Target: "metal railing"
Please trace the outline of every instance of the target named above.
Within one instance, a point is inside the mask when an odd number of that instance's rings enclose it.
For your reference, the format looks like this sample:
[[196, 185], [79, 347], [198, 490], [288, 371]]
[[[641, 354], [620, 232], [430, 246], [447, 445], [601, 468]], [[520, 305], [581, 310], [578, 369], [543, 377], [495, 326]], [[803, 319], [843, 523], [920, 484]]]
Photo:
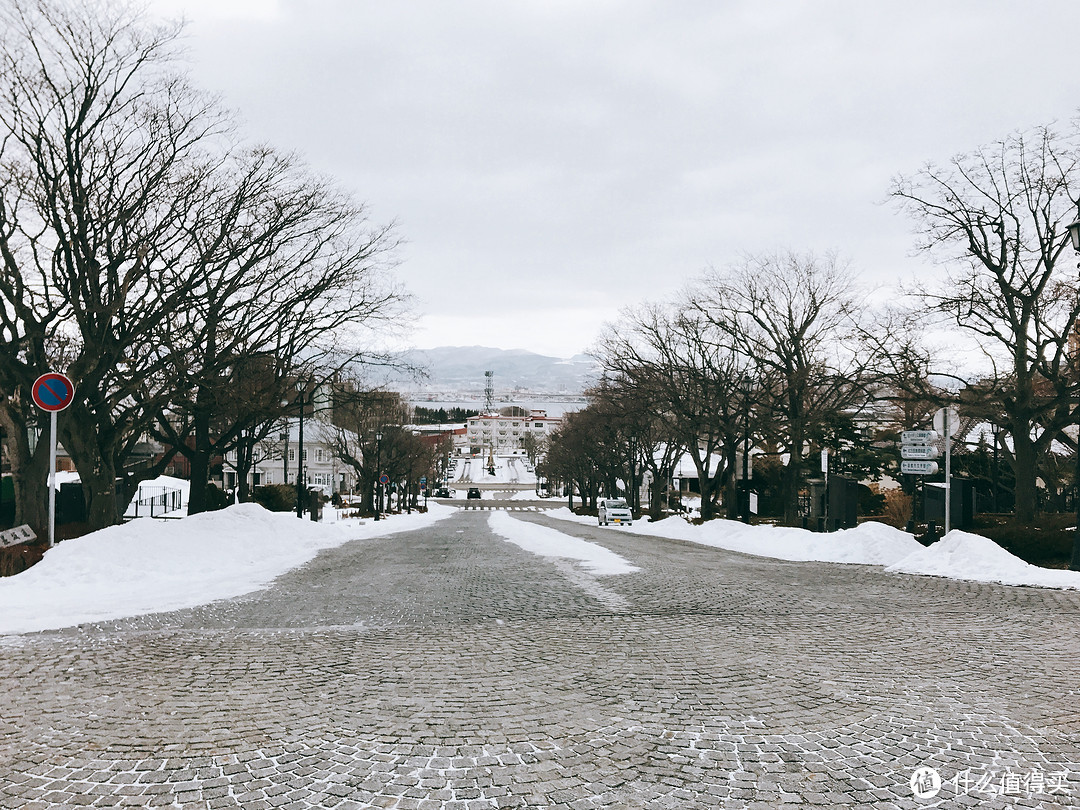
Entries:
[[132, 502], [133, 514], [129, 511], [128, 517], [165, 517], [171, 512], [179, 511], [182, 506], [182, 490], [161, 486], [148, 487], [144, 486], [139, 489], [137, 498]]

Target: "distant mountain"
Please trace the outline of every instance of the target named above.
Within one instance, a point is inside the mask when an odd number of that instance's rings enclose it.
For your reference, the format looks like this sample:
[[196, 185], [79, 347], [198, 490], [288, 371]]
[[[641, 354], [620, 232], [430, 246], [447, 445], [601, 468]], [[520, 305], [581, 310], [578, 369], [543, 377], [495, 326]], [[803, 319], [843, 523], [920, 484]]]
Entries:
[[579, 394], [599, 379], [599, 369], [594, 359], [584, 355], [577, 355], [568, 359], [547, 356], [524, 350], [506, 350], [487, 347], [474, 346], [470, 347], [441, 347], [425, 350], [412, 350], [405, 353], [405, 359], [411, 363], [425, 367], [430, 375], [426, 381], [408, 387], [418, 391], [458, 391], [464, 393], [482, 393], [485, 386], [485, 371], [492, 371], [494, 388], [497, 395], [513, 391], [524, 391], [560, 394]]

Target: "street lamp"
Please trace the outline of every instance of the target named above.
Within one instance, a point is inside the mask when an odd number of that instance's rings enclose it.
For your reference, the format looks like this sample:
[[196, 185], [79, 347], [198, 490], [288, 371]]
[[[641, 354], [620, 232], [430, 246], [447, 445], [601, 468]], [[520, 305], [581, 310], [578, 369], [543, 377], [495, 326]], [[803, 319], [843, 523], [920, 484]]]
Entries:
[[304, 510], [303, 492], [305, 483], [303, 471], [304, 453], [304, 437], [303, 433], [304, 423], [304, 411], [307, 383], [305, 379], [298, 379], [296, 385], [298, 391], [299, 407], [299, 424], [296, 489], [297, 495], [297, 518], [303, 518]]
[[[1077, 462], [1075, 474], [1076, 480], [1074, 484], [1076, 492], [1076, 527], [1070, 564], [1070, 570], [1080, 571], [1080, 431], [1078, 431], [1077, 440]], [[1067, 228], [1074, 251], [1080, 254], [1080, 201], [1077, 202], [1078, 207], [1077, 218], [1067, 226]], [[1079, 358], [1074, 358], [1074, 368], [1080, 368]]]
[[282, 443], [283, 478], [283, 483], [287, 484], [288, 468], [288, 462], [289, 428], [288, 420], [286, 417], [285, 422], [285, 428], [283, 432], [279, 433], [279, 439]]
[[749, 464], [750, 446], [750, 386], [748, 381], [744, 386], [743, 409], [743, 423], [744, 441], [742, 463], [742, 521], [746, 524], [751, 523], [750, 512]]
[[1077, 218], [1066, 227], [1069, 234], [1074, 251], [1080, 254], [1080, 201], [1077, 202], [1078, 208]]
[[381, 459], [381, 443], [383, 436], [382, 432], [375, 433], [376, 445], [376, 487], [375, 520], [380, 520], [380, 515], [382, 507]]

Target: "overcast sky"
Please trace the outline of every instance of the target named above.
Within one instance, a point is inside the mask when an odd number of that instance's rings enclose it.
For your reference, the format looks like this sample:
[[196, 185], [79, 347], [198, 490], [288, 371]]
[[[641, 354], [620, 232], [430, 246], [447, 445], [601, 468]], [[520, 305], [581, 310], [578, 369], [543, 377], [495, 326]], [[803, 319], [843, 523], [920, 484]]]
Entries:
[[871, 286], [934, 271], [912, 253], [911, 223], [884, 201], [891, 177], [1035, 125], [1071, 121], [1080, 107], [1080, 3], [911, 0], [901, 2], [758, 0], [739, 1], [489, 0], [150, 0], [156, 14], [188, 17], [187, 42], [193, 76], [241, 114], [248, 138], [296, 151], [366, 203], [375, 222], [397, 221], [404, 241], [398, 274], [416, 296], [419, 319], [411, 341], [418, 347], [485, 345], [567, 356], [586, 350], [621, 307], [666, 298], [710, 266], [724, 268], [746, 254], [780, 249], [839, 251]]

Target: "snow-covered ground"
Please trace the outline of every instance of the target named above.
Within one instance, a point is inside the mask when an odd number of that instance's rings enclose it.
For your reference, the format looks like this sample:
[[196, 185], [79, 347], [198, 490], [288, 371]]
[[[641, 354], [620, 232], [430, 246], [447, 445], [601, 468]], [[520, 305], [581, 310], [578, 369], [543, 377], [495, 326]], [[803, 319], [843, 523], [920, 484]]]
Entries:
[[493, 532], [525, 550], [537, 555], [549, 558], [569, 559], [578, 562], [586, 571], [597, 576], [605, 576], [633, 572], [639, 569], [620, 556], [602, 546], [571, 536], [550, 528], [516, 519], [501, 511], [492, 511], [489, 516], [489, 527]]
[[[867, 521], [855, 528], [826, 534], [801, 529], [747, 524], [728, 520], [713, 520], [698, 527], [677, 516], [653, 523], [639, 521], [630, 526], [612, 527], [611, 531], [622, 531], [682, 540], [754, 555], [786, 560], [879, 565], [891, 572], [910, 573], [990, 583], [1058, 588], [1080, 589], [1080, 572], [1040, 568], [1021, 560], [986, 538], [956, 530], [929, 547], [922, 546], [912, 535], [881, 523]], [[596, 526], [596, 518], [574, 514], [567, 507], [545, 513], [560, 519]]]
[[280, 575], [311, 560], [320, 550], [354, 540], [421, 528], [456, 513], [454, 508], [431, 503], [427, 514], [397, 515], [381, 521], [345, 520], [329, 525], [299, 519], [290, 513], [272, 513], [255, 504], [237, 504], [226, 509], [167, 522], [143, 518], [61, 543], [49, 551], [41, 562], [20, 575], [0, 579], [0, 634], [21, 633], [196, 606], [241, 595], [266, 586]]
[[523, 455], [495, 456], [494, 474], [489, 472], [490, 458], [485, 456], [457, 458], [455, 471], [451, 474], [451, 485], [466, 485], [472, 483], [505, 483], [535, 486], [536, 480], [535, 472], [531, 470], [527, 458]]
[[[169, 522], [143, 518], [59, 544], [40, 563], [18, 576], [0, 579], [0, 634], [22, 633], [195, 606], [241, 595], [266, 586], [280, 575], [309, 561], [321, 550], [353, 540], [418, 529], [456, 513], [457, 509], [430, 501], [427, 514], [397, 515], [381, 521], [346, 519], [321, 524], [245, 504]], [[1042, 569], [1023, 562], [985, 538], [955, 530], [927, 549], [905, 532], [874, 522], [829, 534], [719, 520], [696, 526], [675, 516], [652, 524], [644, 521], [607, 530], [678, 539], [756, 555], [788, 560], [877, 565], [890, 571], [1014, 585], [1080, 589], [1080, 572]], [[627, 560], [601, 546], [547, 527], [515, 519], [500, 510], [488, 515], [491, 531], [522, 548], [583, 573], [600, 599], [618, 600], [597, 584], [595, 578], [638, 570]], [[563, 520], [595, 526], [595, 518], [579, 516], [563, 508], [546, 513]], [[337, 513], [327, 508], [327, 517], [332, 521]]]

